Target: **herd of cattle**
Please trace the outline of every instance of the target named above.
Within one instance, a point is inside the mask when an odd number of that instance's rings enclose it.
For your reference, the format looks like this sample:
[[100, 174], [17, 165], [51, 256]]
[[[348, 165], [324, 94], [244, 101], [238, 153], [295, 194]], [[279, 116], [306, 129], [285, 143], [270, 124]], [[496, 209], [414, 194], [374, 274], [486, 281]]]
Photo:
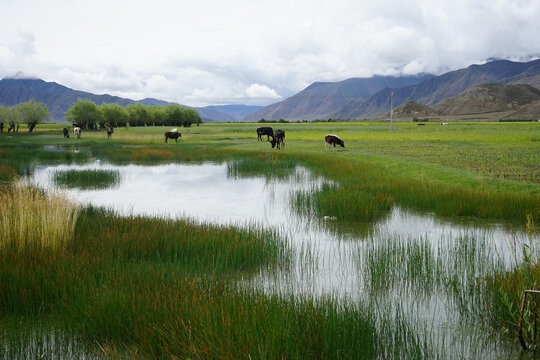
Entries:
[[[258, 137], [258, 141], [263, 141], [263, 136], [267, 136], [267, 141], [271, 142], [272, 148], [283, 149], [285, 146], [285, 131], [280, 129], [274, 130], [270, 127], [260, 127], [256, 129]], [[329, 146], [332, 147], [332, 151], [335, 151], [336, 144], [337, 145], [345, 148], [344, 141], [334, 134], [327, 134], [325, 137], [325, 147], [327, 152]], [[174, 139], [176, 143], [180, 137], [181, 139], [181, 133], [176, 131], [167, 131], [165, 134], [165, 142], [167, 143], [169, 139]], [[81, 128], [76, 124], [72, 124], [75, 126], [73, 130], [74, 134], [79, 139], [81, 135]], [[112, 126], [106, 126], [107, 135], [110, 139], [114, 131]], [[69, 128], [63, 128], [63, 132], [64, 138], [69, 138]]]
[[[271, 127], [259, 127], [256, 131], [258, 136], [258, 140], [263, 142], [263, 136], [267, 136], [267, 141], [271, 142], [272, 148], [283, 149], [285, 145], [285, 131], [280, 129], [279, 129], [274, 132]], [[332, 134], [326, 134], [325, 137], [325, 147], [328, 152], [328, 146], [331, 146], [334, 152], [336, 145], [343, 147], [345, 147], [343, 140], [336, 135]], [[272, 137], [272, 140], [269, 138]]]

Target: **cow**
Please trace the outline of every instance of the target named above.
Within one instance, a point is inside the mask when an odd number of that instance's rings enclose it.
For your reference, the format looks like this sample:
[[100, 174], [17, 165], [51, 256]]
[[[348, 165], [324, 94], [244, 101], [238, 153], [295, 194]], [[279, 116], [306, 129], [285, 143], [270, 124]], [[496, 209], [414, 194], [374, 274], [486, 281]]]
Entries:
[[78, 139], [80, 138], [81, 134], [81, 128], [79, 127], [75, 127], [73, 130], [75, 135], [77, 138]]
[[180, 132], [176, 132], [169, 131], [165, 132], [165, 141], [167, 144], [169, 138], [170, 139], [174, 139], [177, 144], [177, 141], [180, 136], [181, 138], [181, 134]]
[[344, 145], [344, 141], [337, 136], [337, 135], [332, 134], [328, 134], [326, 135], [325, 136], [325, 144], [326, 152], [328, 149], [328, 145], [333, 146], [333, 150], [331, 151], [335, 151], [336, 144], [342, 146], [340, 147], [345, 147]]
[[63, 134], [64, 138], [69, 138], [69, 129], [67, 128], [63, 128]]
[[440, 124], [441, 126], [445, 126], [449, 124], [444, 122]]
[[270, 127], [260, 127], [256, 130], [258, 137], [258, 141], [263, 141], [262, 138], [263, 135], [267, 135], [267, 140], [269, 141], [270, 136], [273, 136], [274, 134], [273, 129]]
[[425, 126], [425, 124], [423, 123], [419, 123], [416, 125], [421, 126]]
[[[273, 149], [277, 143], [277, 148], [278, 150], [284, 148], [285, 131], [279, 129], [277, 130], [276, 130], [272, 137], [271, 143]], [[281, 148], [280, 146], [281, 143]]]
[[107, 126], [106, 130], [108, 138], [111, 138], [112, 134], [114, 131], [113, 127], [109, 125], [110, 126]]

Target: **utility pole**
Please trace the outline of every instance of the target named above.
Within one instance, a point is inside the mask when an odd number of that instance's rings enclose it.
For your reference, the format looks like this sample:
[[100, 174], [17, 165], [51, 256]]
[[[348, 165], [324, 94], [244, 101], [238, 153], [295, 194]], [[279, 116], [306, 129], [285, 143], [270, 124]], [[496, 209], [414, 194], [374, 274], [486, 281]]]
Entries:
[[394, 91], [392, 91], [391, 94], [391, 119], [390, 117], [391, 125], [391, 129], [389, 130], [393, 131], [393, 103]]

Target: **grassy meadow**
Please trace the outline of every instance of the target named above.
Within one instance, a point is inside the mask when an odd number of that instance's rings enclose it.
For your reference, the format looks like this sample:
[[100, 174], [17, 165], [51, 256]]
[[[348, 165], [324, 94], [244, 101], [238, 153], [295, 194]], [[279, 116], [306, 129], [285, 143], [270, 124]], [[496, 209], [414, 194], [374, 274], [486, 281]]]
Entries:
[[[285, 150], [272, 149], [268, 141], [258, 142], [255, 130], [260, 124], [204, 124], [183, 129], [180, 142], [164, 143], [164, 127], [117, 128], [110, 140], [104, 131], [84, 131], [80, 139], [62, 137], [63, 124], [39, 124], [34, 133], [0, 134], [0, 176], [2, 200], [0, 207], [0, 344], [3, 359], [46, 356], [50, 358], [277, 359], [374, 359], [474, 358], [475, 352], [446, 353], [446, 344], [434, 344], [419, 321], [405, 317], [401, 310], [364, 300], [338, 299], [331, 295], [320, 297], [291, 296], [244, 288], [239, 284], [263, 271], [288, 271], [295, 255], [286, 234], [274, 229], [211, 225], [187, 219], [117, 215], [113, 210], [74, 205], [59, 196], [52, 196], [19, 181], [42, 165], [83, 164], [96, 159], [113, 164], [163, 164], [173, 162], [202, 163], [227, 161], [227, 173], [236, 178], [255, 176], [283, 177], [299, 165], [332, 181], [333, 185], [295, 194], [291, 206], [304, 217], [335, 217], [335, 232], [384, 219], [395, 206], [457, 222], [469, 221], [527, 232], [530, 244], [515, 244], [520, 257], [512, 271], [499, 264], [481, 239], [464, 238], [451, 243], [446, 252], [418, 238], [411, 241], [392, 238], [364, 243], [357, 271], [365, 276], [370, 292], [381, 292], [398, 286], [407, 294], [439, 292], [459, 303], [459, 316], [500, 343], [517, 346], [515, 334], [523, 289], [540, 287], [540, 266], [535, 245], [538, 239], [540, 216], [540, 123], [451, 122], [448, 126], [396, 122], [391, 133], [388, 123], [360, 122], [352, 123], [297, 123], [264, 125], [286, 130]], [[54, 173], [54, 183], [70, 188], [97, 188], [115, 185], [121, 175], [113, 171], [69, 171]], [[325, 152], [324, 134], [338, 134], [345, 142], [345, 147]]]

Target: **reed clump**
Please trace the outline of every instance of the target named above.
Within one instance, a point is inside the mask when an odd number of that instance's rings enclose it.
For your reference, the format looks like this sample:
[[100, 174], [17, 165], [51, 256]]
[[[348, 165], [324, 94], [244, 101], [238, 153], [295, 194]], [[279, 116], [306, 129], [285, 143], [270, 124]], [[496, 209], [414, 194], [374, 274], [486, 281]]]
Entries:
[[18, 252], [45, 249], [57, 250], [65, 247], [67, 243], [73, 236], [75, 226], [79, 212], [79, 207], [69, 202], [65, 198], [56, 195], [48, 196], [41, 191], [26, 184], [21, 183], [3, 186], [0, 191], [4, 195], [0, 205], [0, 246], [5, 249], [12, 248]]
[[69, 188], [75, 188], [87, 190], [88, 189], [102, 189], [112, 187], [120, 182], [120, 174], [119, 170], [84, 169], [86, 170], [63, 170], [55, 171], [53, 175], [52, 175], [54, 183], [58, 186]]

